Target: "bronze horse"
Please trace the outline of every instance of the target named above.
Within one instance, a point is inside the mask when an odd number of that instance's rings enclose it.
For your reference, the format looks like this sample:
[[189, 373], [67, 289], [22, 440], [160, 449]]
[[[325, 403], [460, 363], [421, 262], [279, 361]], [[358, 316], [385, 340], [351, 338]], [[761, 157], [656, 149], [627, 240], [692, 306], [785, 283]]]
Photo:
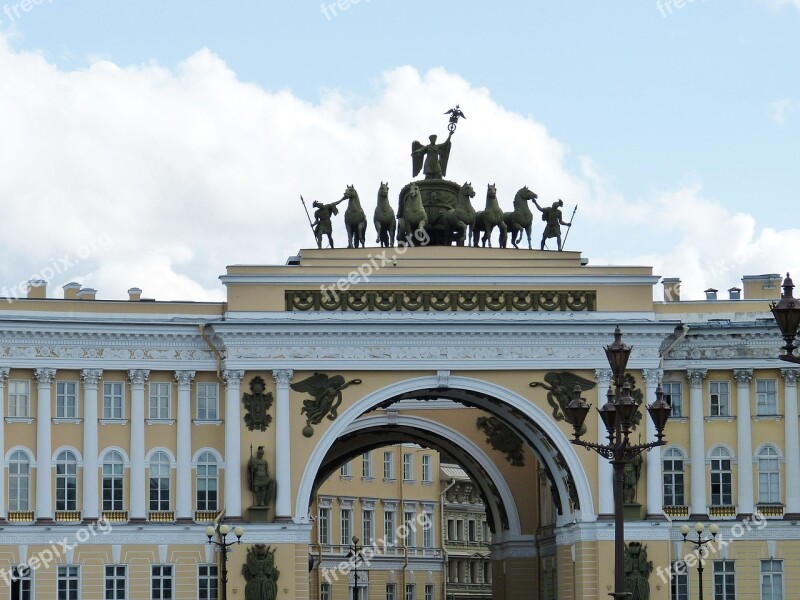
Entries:
[[348, 238], [348, 248], [358, 248], [360, 243], [362, 248], [365, 247], [365, 235], [367, 223], [366, 216], [361, 206], [360, 200], [357, 192], [353, 185], [348, 185], [343, 197], [349, 200], [348, 206], [345, 212], [345, 222]]
[[[487, 245], [491, 248], [491, 234], [494, 227], [499, 227], [501, 240], [507, 233], [507, 229], [503, 219], [503, 211], [500, 209], [496, 195], [496, 184], [489, 184], [487, 188], [486, 205], [485, 209], [476, 214], [475, 225], [473, 229], [473, 246], [478, 247], [479, 238], [483, 247]], [[483, 235], [481, 239], [481, 232]]]
[[381, 182], [377, 197], [377, 205], [374, 214], [373, 222], [378, 236], [376, 240], [382, 247], [393, 247], [395, 243], [395, 233], [397, 224], [394, 210], [390, 204], [388, 195], [389, 191], [388, 183]]
[[[529, 190], [527, 186], [523, 186], [515, 195], [513, 204], [514, 208], [513, 212], [507, 212], [503, 214], [503, 220], [505, 224], [512, 243], [515, 248], [519, 248], [518, 244], [522, 239], [523, 230], [527, 235], [528, 247], [532, 250], [531, 237], [531, 232], [533, 219], [533, 215], [527, 202], [538, 198], [537, 194]], [[506, 248], [508, 236], [501, 235], [500, 244], [502, 248]]]

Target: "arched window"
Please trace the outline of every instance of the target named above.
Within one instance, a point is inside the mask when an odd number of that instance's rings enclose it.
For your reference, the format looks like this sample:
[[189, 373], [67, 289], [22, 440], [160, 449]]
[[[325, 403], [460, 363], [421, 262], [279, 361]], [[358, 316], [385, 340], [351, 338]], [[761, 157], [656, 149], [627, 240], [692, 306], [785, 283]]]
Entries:
[[684, 456], [678, 448], [670, 448], [664, 453], [663, 464], [663, 486], [664, 506], [685, 506]]
[[149, 511], [169, 511], [170, 505], [170, 462], [169, 457], [164, 451], [158, 451], [153, 454], [150, 460], [150, 470], [149, 491], [150, 489], [149, 504]]
[[55, 463], [56, 467], [56, 511], [77, 511], [77, 468], [78, 462], [75, 453], [69, 450], [64, 450], [57, 455]]
[[21, 450], [17, 450], [11, 454], [8, 464], [8, 487], [9, 499], [8, 506], [10, 511], [28, 511], [30, 504], [30, 461], [27, 454]]
[[123, 477], [124, 465], [124, 460], [121, 454], [117, 451], [111, 451], [106, 454], [102, 467], [103, 479], [102, 484], [103, 506], [103, 511], [120, 511], [124, 510], [123, 505], [124, 481]]
[[759, 494], [759, 503], [772, 503], [776, 504], [780, 502], [780, 482], [779, 455], [776, 449], [772, 446], [763, 446], [757, 457]]
[[201, 511], [216, 511], [218, 506], [218, 472], [219, 468], [215, 456], [210, 452], [206, 451], [201, 453], [197, 461], [196, 474], [196, 510]]
[[712, 451], [710, 469], [711, 485], [711, 504], [717, 506], [732, 506], [732, 458], [730, 453], [725, 447], [717, 447]]

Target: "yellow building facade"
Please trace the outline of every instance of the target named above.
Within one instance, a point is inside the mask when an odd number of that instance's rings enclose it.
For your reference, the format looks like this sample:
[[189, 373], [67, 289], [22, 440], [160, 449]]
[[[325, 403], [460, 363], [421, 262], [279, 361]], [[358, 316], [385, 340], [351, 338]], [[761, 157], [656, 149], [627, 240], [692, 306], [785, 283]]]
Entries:
[[[3, 302], [0, 311], [0, 447], [3, 459], [0, 499], [0, 598], [217, 598], [220, 594], [221, 556], [206, 542], [205, 527], [216, 519], [246, 528], [241, 541], [228, 556], [228, 598], [245, 598], [245, 552], [260, 543], [274, 550], [277, 598], [341, 598], [356, 592], [361, 600], [432, 600], [445, 598], [448, 574], [442, 566], [442, 490], [422, 479], [423, 458], [430, 448], [455, 459], [475, 484], [491, 535], [489, 578], [494, 598], [601, 598], [613, 589], [612, 469], [606, 461], [569, 443], [573, 431], [561, 417], [559, 386], [577, 376], [587, 383], [584, 395], [595, 407], [603, 404], [611, 376], [603, 349], [617, 324], [634, 350], [627, 369], [644, 402], [653, 402], [659, 384], [672, 400], [673, 416], [665, 429], [668, 444], [645, 455], [633, 498], [639, 512], [626, 522], [625, 540], [644, 544], [652, 570], [648, 578], [652, 600], [694, 598], [699, 582], [694, 566], [671, 577], [671, 568], [689, 552], [678, 530], [688, 519], [718, 522], [724, 544], [716, 544], [703, 573], [707, 598], [792, 598], [800, 596], [800, 444], [798, 440], [797, 369], [777, 360], [781, 340], [767, 306], [780, 293], [778, 276], [744, 277], [742, 298], [681, 301], [676, 280], [664, 280], [664, 301], [653, 301], [660, 279], [648, 267], [590, 266], [578, 253], [446, 247], [304, 251], [281, 266], [231, 266], [221, 278], [227, 293], [226, 303], [147, 302], [134, 287], [126, 301], [98, 300], [96, 292], [68, 283], [60, 298], [35, 281], [27, 298]], [[371, 566], [356, 575], [345, 566], [348, 533], [365, 540], [364, 512], [371, 512], [373, 536], [403, 526], [411, 515], [419, 524], [413, 543], [389, 544]], [[276, 485], [267, 510], [256, 508], [247, 475], [247, 459], [262, 445]], [[265, 429], [248, 427], [244, 397], [259, 376], [273, 400]], [[292, 389], [320, 373], [351, 383], [325, 406], [309, 392]], [[604, 434], [600, 418], [589, 417], [585, 439], [600, 440]], [[635, 433], [642, 441], [654, 439], [655, 431], [645, 415]], [[393, 447], [394, 477], [384, 477], [386, 447]], [[404, 454], [412, 454], [413, 484], [403, 480]], [[363, 461], [371, 453], [373, 477], [365, 480]], [[324, 534], [318, 530], [326, 509], [331, 517]]]

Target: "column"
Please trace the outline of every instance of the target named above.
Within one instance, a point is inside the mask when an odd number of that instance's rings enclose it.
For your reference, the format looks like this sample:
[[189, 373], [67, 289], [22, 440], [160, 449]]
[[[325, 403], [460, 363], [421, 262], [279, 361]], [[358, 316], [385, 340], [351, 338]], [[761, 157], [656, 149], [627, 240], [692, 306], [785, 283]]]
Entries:
[[[5, 383], [9, 375], [9, 368], [0, 368], [0, 461], [4, 460], [5, 454], [4, 425], [5, 421], [4, 417], [6, 413], [4, 405], [4, 401]], [[6, 508], [5, 475], [3, 469], [0, 469], [0, 523], [6, 522], [7, 515]], [[0, 462], [1, 467], [6, 463]]]
[[[662, 468], [661, 447], [653, 447], [646, 455], [646, 478], [647, 505], [646, 512], [647, 518], [663, 518]], [[646, 385], [645, 405], [649, 405], [656, 401], [656, 390], [660, 384], [663, 377], [663, 369], [644, 369], [643, 374]], [[641, 407], [642, 416], [646, 423], [646, 443], [656, 442], [656, 428], [646, 411], [645, 407]]]
[[738, 512], [742, 517], [752, 515], [754, 511], [754, 500], [751, 425], [750, 386], [753, 374], [753, 369], [735, 369], [733, 373], [737, 386], [737, 435], [738, 477]]
[[191, 464], [192, 454], [191, 431], [192, 422], [191, 409], [191, 386], [195, 376], [195, 371], [175, 371], [175, 378], [178, 389], [177, 412], [177, 471], [176, 484], [177, 488], [176, 497], [176, 520], [180, 522], [193, 522], [192, 505], [192, 481]]
[[51, 471], [52, 459], [51, 436], [51, 385], [56, 373], [56, 369], [46, 368], [40, 368], [33, 371], [38, 384], [37, 391], [37, 425], [36, 516], [37, 521], [48, 522], [53, 522]]
[[[613, 469], [611, 463], [606, 459], [598, 455], [598, 515], [614, 516], [613, 482]], [[595, 369], [597, 384], [597, 407], [598, 411], [607, 401], [606, 395], [613, 374], [611, 369]], [[605, 426], [598, 412], [597, 420], [598, 424], [598, 443], [604, 443], [607, 434]]]
[[273, 376], [276, 382], [276, 422], [275, 426], [276, 436], [276, 463], [275, 467], [276, 489], [276, 498], [275, 519], [282, 521], [292, 521], [291, 493], [292, 489], [291, 472], [290, 408], [289, 403], [289, 382], [293, 375], [293, 370], [273, 370]]
[[690, 413], [689, 417], [690, 433], [690, 461], [691, 475], [690, 479], [691, 491], [690, 519], [696, 519], [706, 518], [707, 513], [706, 478], [704, 427], [703, 396], [703, 383], [708, 371], [704, 369], [691, 369], [687, 371], [690, 387]]
[[797, 384], [799, 369], [788, 369], [780, 369], [784, 380], [784, 392], [785, 436], [784, 453], [786, 464], [786, 479], [785, 483], [786, 495], [786, 503], [785, 514], [786, 518], [800, 519], [800, 454], [797, 450], [800, 446], [800, 436], [798, 432], [798, 391]]
[[130, 370], [128, 374], [131, 384], [131, 415], [130, 438], [130, 477], [129, 522], [145, 522], [147, 517], [146, 508], [147, 489], [145, 482], [145, 384], [149, 376], [149, 370]]
[[226, 388], [225, 411], [225, 451], [224, 490], [224, 508], [229, 519], [241, 518], [242, 510], [241, 487], [241, 474], [242, 470], [240, 444], [240, 426], [241, 422], [240, 411], [240, 385], [244, 375], [244, 371], [238, 370], [224, 370], [222, 374]]
[[81, 373], [84, 394], [83, 423], [83, 483], [82, 504], [84, 521], [94, 521], [99, 518], [98, 463], [98, 390], [99, 382], [102, 377], [102, 370], [84, 369]]

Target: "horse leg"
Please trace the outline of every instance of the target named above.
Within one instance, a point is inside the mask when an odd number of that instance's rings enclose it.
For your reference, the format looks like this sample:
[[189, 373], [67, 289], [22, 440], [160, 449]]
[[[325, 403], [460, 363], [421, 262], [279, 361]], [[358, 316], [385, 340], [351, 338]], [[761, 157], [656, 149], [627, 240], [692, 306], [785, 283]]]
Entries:
[[[531, 234], [532, 225], [528, 225], [525, 230], [527, 237], [528, 245], [529, 249], [532, 249]], [[520, 236], [521, 238], [521, 233]]]
[[395, 243], [396, 218], [392, 218], [392, 219], [389, 225], [388, 232], [389, 242], [388, 247], [394, 247]]
[[377, 232], [378, 238], [377, 236], [376, 243], [382, 244], [382, 240], [383, 230], [379, 219], [378, 218], [374, 218], [373, 224]]

